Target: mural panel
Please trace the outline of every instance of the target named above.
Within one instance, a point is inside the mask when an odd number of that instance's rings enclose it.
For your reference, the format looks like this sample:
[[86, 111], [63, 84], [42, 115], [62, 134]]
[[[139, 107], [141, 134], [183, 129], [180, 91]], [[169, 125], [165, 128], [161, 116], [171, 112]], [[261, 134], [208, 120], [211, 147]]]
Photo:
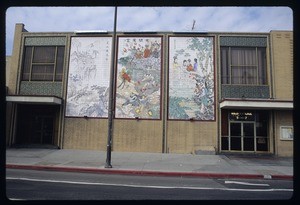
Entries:
[[160, 97], [161, 93], [161, 49], [162, 37], [118, 37], [118, 55], [116, 89], [116, 109], [115, 118], [133, 118], [160, 119], [161, 115], [160, 108], [161, 101]]
[[215, 120], [214, 83], [214, 70], [213, 37], [169, 37], [169, 80], [168, 119], [186, 120], [190, 119], [199, 120]]
[[108, 117], [108, 107], [109, 85], [110, 68], [111, 58], [111, 51], [112, 37], [71, 37], [71, 44], [69, 68], [66, 105], [66, 116], [83, 117], [83, 116], [94, 117]]

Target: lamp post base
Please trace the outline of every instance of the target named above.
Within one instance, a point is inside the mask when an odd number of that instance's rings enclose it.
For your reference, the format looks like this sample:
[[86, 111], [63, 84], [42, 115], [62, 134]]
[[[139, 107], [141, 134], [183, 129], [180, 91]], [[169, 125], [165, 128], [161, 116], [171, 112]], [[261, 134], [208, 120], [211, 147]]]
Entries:
[[106, 163], [105, 168], [112, 168], [112, 165], [108, 164], [107, 165]]

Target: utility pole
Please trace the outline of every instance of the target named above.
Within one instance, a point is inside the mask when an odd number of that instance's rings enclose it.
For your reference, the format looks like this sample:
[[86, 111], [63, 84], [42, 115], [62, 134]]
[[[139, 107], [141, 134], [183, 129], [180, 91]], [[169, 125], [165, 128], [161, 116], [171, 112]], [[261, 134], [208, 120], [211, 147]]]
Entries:
[[194, 19], [193, 21], [192, 30], [191, 28], [192, 32], [195, 28], [195, 25], [196, 21]]
[[115, 68], [115, 57], [116, 37], [117, 17], [117, 6], [115, 6], [114, 19], [114, 26], [112, 44], [111, 62], [110, 79], [109, 96], [109, 100], [108, 119], [108, 129], [107, 148], [107, 155], [105, 168], [112, 168], [111, 161], [112, 139], [113, 127], [113, 125], [114, 107], [113, 109], [114, 101], [113, 96], [115, 81], [114, 82], [115, 76], [114, 72]]

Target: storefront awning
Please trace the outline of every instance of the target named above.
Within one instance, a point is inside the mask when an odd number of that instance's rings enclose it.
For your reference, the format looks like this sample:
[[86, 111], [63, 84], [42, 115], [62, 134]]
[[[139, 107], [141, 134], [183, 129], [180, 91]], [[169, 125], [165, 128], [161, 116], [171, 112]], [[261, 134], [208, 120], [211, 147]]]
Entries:
[[275, 110], [281, 109], [285, 109], [292, 110], [293, 108], [293, 101], [289, 101], [271, 100], [256, 100], [248, 99], [244, 100], [238, 99], [237, 100], [231, 99], [225, 99], [227, 100], [222, 100], [220, 103], [220, 108], [223, 109], [277, 109]]
[[62, 104], [62, 99], [58, 97], [54, 96], [23, 96], [17, 95], [15, 96], [6, 96], [6, 101], [9, 102], [21, 103], [38, 104], [53, 104], [58, 105]]

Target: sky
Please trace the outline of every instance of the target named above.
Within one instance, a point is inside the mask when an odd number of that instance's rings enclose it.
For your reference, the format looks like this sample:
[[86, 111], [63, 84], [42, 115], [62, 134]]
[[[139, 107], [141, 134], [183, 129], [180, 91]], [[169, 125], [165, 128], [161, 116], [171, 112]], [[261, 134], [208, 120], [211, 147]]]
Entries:
[[[117, 16], [117, 31], [163, 31], [186, 32], [269, 32], [272, 30], [293, 30], [293, 10], [288, 7], [278, 7], [274, 6], [266, 7], [221, 7], [216, 7], [118, 7]], [[113, 31], [114, 19], [114, 7], [9, 7], [6, 11], [6, 23], [5, 27], [6, 33], [6, 55], [11, 55], [13, 44], [14, 31], [16, 23], [24, 23], [26, 31], [33, 32], [71, 32], [79, 30], [102, 30]]]

